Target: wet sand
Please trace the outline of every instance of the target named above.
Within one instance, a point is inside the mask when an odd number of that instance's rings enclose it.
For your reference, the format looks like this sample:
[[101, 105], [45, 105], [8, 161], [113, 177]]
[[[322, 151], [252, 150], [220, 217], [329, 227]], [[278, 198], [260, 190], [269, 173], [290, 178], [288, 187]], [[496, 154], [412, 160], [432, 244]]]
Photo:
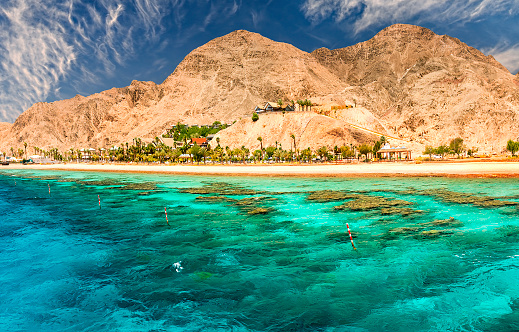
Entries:
[[497, 162], [490, 161], [482, 162], [454, 161], [450, 162], [433, 162], [417, 163], [413, 162], [332, 164], [272, 164], [222, 165], [186, 164], [182, 165], [174, 164], [170, 165], [148, 164], [90, 163], [92, 164], [83, 163], [49, 164], [45, 165], [35, 164], [30, 165], [12, 164], [8, 166], [2, 166], [0, 169], [24, 169], [45, 170], [123, 172], [179, 174], [200, 175], [273, 176], [320, 177], [343, 177], [414, 176], [477, 177], [519, 177], [519, 162], [509, 162], [505, 161]]

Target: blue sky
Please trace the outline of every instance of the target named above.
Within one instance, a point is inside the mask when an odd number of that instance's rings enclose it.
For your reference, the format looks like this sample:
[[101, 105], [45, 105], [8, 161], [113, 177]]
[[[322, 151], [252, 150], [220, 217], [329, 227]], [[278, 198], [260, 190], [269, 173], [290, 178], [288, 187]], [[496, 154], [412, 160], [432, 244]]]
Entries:
[[13, 122], [19, 114], [36, 102], [70, 98], [77, 94], [87, 95], [114, 87], [125, 87], [134, 79], [161, 83], [190, 51], [210, 40], [238, 29], [243, 29], [259, 33], [273, 40], [291, 43], [302, 50], [310, 52], [319, 47], [342, 48], [369, 39], [386, 26], [396, 23], [414, 24], [426, 27], [438, 34], [448, 34], [488, 54], [492, 54], [514, 74], [519, 70], [519, 0], [272, 0], [268, 1], [220, 0], [3, 0], [0, 6], [0, 121]]

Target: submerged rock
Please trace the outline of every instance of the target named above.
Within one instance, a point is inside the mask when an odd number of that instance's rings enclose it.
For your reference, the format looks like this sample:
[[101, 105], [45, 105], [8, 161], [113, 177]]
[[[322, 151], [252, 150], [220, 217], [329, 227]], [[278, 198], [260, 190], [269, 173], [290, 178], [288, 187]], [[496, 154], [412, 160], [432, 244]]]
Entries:
[[425, 212], [421, 210], [417, 210], [407, 207], [391, 207], [387, 208], [383, 208], [380, 210], [380, 214], [385, 215], [394, 215], [407, 216], [411, 216], [420, 215], [424, 213]]
[[241, 199], [236, 199], [229, 197], [216, 195], [218, 196], [199, 196], [195, 199], [200, 202], [215, 203], [225, 203], [236, 206], [236, 207], [250, 215], [262, 214], [266, 214], [270, 212], [274, 211], [274, 209], [270, 207], [263, 206], [263, 202], [276, 200], [274, 198], [266, 196], [253, 197], [249, 197]]
[[450, 219], [435, 220], [427, 223], [422, 223], [421, 225], [425, 226], [440, 227], [455, 227], [453, 228], [462, 227], [464, 224], [462, 222], [452, 217], [448, 218]]
[[363, 196], [338, 206], [333, 207], [336, 210], [344, 210], [363, 211], [367, 211], [377, 209], [387, 208], [394, 207], [404, 207], [414, 204], [403, 200], [395, 199], [389, 199], [385, 197], [381, 196], [375, 196], [363, 195]]
[[126, 185], [126, 183], [124, 182], [118, 181], [114, 179], [104, 179], [102, 180], [76, 180], [75, 182], [79, 184], [91, 186], [119, 186]]
[[126, 184], [122, 187], [119, 188], [122, 190], [143, 190], [147, 191], [152, 190], [156, 190], [157, 188], [157, 183], [153, 182], [148, 182], [146, 183], [134, 183]]
[[179, 192], [184, 193], [198, 194], [202, 195], [206, 194], [229, 195], [245, 195], [243, 196], [252, 195], [256, 195], [266, 193], [263, 191], [258, 191], [256, 190], [243, 188], [235, 185], [219, 182], [204, 185], [203, 187], [187, 188], [180, 189]]
[[440, 199], [445, 202], [451, 203], [462, 204], [472, 204], [476, 206], [488, 208], [500, 207], [509, 206], [519, 206], [519, 203], [514, 201], [504, 200], [500, 198], [492, 197], [484, 195], [479, 195], [471, 193], [465, 193], [455, 192], [444, 189], [431, 189], [419, 192], [419, 194], [424, 195], [432, 196]]
[[248, 214], [252, 215], [265, 214], [272, 212], [273, 209], [272, 208], [268, 208], [258, 207], [259, 208], [255, 208], [249, 211], [248, 210]]
[[419, 232], [423, 231], [424, 227], [399, 227], [397, 228], [391, 229], [387, 232], [390, 234], [395, 235], [404, 235], [415, 234]]
[[340, 191], [324, 190], [322, 191], [318, 191], [312, 192], [308, 195], [306, 199], [311, 201], [320, 202], [324, 203], [325, 202], [337, 201], [358, 198], [362, 195], [357, 194]]
[[426, 230], [428, 231], [423, 231], [415, 237], [427, 239], [436, 238], [443, 236], [449, 236], [453, 234], [453, 232], [449, 230]]

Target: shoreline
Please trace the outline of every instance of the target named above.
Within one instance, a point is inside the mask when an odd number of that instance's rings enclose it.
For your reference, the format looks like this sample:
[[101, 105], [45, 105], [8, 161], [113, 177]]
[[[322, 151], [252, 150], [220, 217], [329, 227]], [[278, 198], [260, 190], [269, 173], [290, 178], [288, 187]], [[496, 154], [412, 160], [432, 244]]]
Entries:
[[519, 178], [519, 161], [473, 161], [469, 162], [457, 161], [429, 162], [416, 163], [412, 162], [336, 164], [263, 164], [229, 165], [181, 165], [177, 164], [169, 165], [120, 164], [104, 163], [78, 164], [74, 163], [60, 164], [33, 164], [29, 165], [15, 164], [0, 167], [0, 170], [24, 169], [29, 170], [77, 171], [94, 172], [139, 173], [149, 173], [179, 175], [222, 176], [252, 176], [275, 177], [433, 177], [492, 178]]

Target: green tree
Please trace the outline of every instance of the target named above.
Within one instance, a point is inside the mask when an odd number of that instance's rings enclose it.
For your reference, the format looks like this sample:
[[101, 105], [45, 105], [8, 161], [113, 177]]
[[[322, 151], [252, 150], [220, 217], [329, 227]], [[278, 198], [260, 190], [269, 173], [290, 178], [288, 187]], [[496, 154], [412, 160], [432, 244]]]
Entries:
[[209, 153], [208, 149], [204, 147], [200, 149], [200, 154], [203, 159], [205, 165], [206, 162], [206, 159], [209, 154]]
[[382, 145], [381, 141], [376, 141], [374, 144], [372, 151], [374, 155], [381, 149]]
[[253, 157], [255, 162], [260, 161], [262, 159], [263, 151], [259, 150], [255, 150], [253, 153]]
[[187, 152], [193, 156], [193, 160], [197, 162], [198, 163], [202, 160], [203, 156], [202, 151], [201, 153], [201, 149], [196, 143], [190, 148], [189, 148]]
[[316, 152], [319, 156], [321, 160], [327, 160], [328, 158], [328, 148], [325, 146], [321, 146]]
[[423, 154], [425, 154], [429, 155], [429, 156], [432, 161], [432, 154], [436, 153], [435, 152], [435, 149], [431, 146], [426, 146], [424, 151]]
[[304, 104], [303, 100], [297, 100], [296, 102], [299, 106], [299, 110], [301, 111], [303, 110], [303, 106]]
[[354, 151], [349, 147], [344, 145], [340, 147], [341, 156], [343, 159], [347, 159], [355, 157], [354, 156]]
[[255, 121], [259, 120], [259, 117], [257, 113], [255, 111], [252, 116], [252, 117], [253, 122], [257, 122]]
[[27, 159], [27, 145], [29, 145], [25, 142], [22, 144], [24, 145], [25, 155], [25, 159]]
[[362, 144], [359, 148], [359, 152], [360, 154], [365, 156], [365, 161], [369, 160], [368, 159], [368, 155], [373, 151], [372, 147], [366, 144]]
[[263, 151], [262, 140], [263, 142], [263, 140], [261, 136], [257, 137], [257, 139], [260, 143], [260, 150]]
[[458, 158], [460, 157], [460, 154], [464, 152], [463, 139], [459, 137], [452, 139], [449, 145], [450, 151], [453, 153], [457, 154]]
[[265, 150], [267, 157], [267, 158], [271, 158], [274, 154], [274, 152], [278, 149], [272, 146], [268, 146]]
[[312, 161], [312, 152], [310, 148], [307, 148], [301, 151], [301, 159], [311, 163]]
[[440, 155], [442, 158], [443, 159], [446, 153], [447, 154], [449, 151], [449, 147], [445, 145], [441, 145], [434, 149], [434, 154]]
[[297, 149], [296, 145], [295, 136], [296, 135], [292, 134], [289, 136], [291, 137], [293, 141], [294, 149], [296, 156], [297, 159]]
[[512, 153], [512, 157], [514, 157], [516, 152], [519, 150], [519, 141], [515, 142], [514, 141], [510, 139], [507, 143], [506, 149]]

